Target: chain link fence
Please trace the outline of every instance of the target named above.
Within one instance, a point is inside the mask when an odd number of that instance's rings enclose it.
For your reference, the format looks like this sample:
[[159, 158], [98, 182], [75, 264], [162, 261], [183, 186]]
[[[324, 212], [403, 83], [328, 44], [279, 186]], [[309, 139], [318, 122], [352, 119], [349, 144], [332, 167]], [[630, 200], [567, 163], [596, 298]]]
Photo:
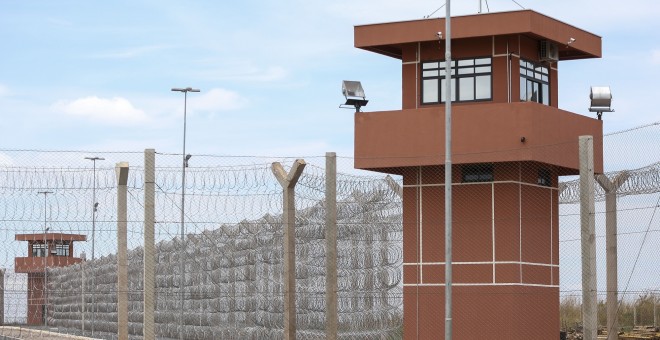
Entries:
[[[150, 329], [143, 324], [145, 292], [154, 287], [153, 332], [158, 339], [281, 339], [287, 327], [286, 254], [284, 248], [286, 223], [283, 187], [273, 172], [273, 163], [280, 163], [287, 174], [298, 159], [304, 159], [305, 166], [295, 186], [295, 326], [298, 339], [325, 339], [327, 326], [326, 283], [327, 239], [326, 156], [284, 157], [238, 157], [194, 154], [186, 162], [181, 154], [154, 153], [153, 204], [149, 195], [149, 164], [145, 163], [145, 152], [115, 152], [0, 150], [0, 211], [5, 237], [0, 255], [0, 266], [4, 268], [4, 330], [31, 329], [108, 339], [117, 339], [120, 296], [126, 293], [129, 337], [138, 339]], [[582, 292], [579, 187], [574, 171], [560, 167], [544, 167], [536, 163], [483, 163], [477, 166], [454, 166], [454, 272], [455, 312], [473, 314], [472, 324], [456, 324], [455, 331], [478, 334], [496, 328], [512, 299], [527, 309], [517, 312], [521, 322], [550, 310], [555, 317], [539, 328], [557, 333], [560, 328], [579, 328]], [[442, 323], [444, 266], [443, 203], [442, 168], [414, 169], [383, 169], [383, 173], [355, 170], [352, 158], [338, 157], [336, 178], [337, 264], [337, 333], [339, 339], [398, 339], [415, 337], [419, 328], [433, 328]], [[660, 123], [606, 135], [603, 140], [604, 176], [611, 181], [625, 172], [626, 180], [618, 187], [618, 314], [620, 327], [657, 323], [660, 280], [660, 213]], [[595, 181], [598, 312], [599, 325], [606, 326], [605, 229], [607, 211], [603, 187]], [[115, 164], [128, 161], [126, 192], [127, 292], [118, 287], [118, 180]], [[561, 159], [577, 152], [577, 140], [530, 151]], [[154, 250], [145, 256], [145, 210], [154, 207]], [[154, 260], [154, 282], [145, 282], [145, 258]], [[512, 328], [511, 337], [535, 338], [533, 334], [518, 334]], [[487, 158], [493, 155], [455, 155]]]

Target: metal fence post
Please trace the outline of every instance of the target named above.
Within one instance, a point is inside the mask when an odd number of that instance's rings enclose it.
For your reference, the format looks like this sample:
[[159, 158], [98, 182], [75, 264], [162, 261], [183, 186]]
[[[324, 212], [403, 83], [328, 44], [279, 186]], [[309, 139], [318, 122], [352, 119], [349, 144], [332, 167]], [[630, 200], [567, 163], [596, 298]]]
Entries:
[[127, 184], [129, 167], [127, 162], [121, 162], [116, 164], [115, 169], [117, 177], [117, 245], [118, 249], [117, 262], [117, 302], [118, 308], [117, 312], [118, 340], [128, 340], [128, 272], [127, 249]]
[[155, 224], [155, 149], [146, 149], [144, 164], [145, 169], [144, 186], [145, 193], [144, 200], [144, 252], [143, 256], [144, 266], [143, 291], [144, 289], [143, 324], [143, 340], [155, 340], [154, 328], [155, 292], [155, 232], [154, 228]]
[[584, 340], [597, 340], [597, 298], [595, 228], [595, 212], [594, 179], [593, 136], [579, 136], [580, 190], [581, 237], [582, 271], [582, 300], [584, 336]]
[[271, 170], [283, 188], [283, 214], [284, 260], [284, 275], [285, 279], [284, 286], [284, 340], [296, 340], [296, 333], [295, 280], [295, 186], [306, 165], [303, 159], [296, 159], [288, 175], [279, 162], [272, 163]]

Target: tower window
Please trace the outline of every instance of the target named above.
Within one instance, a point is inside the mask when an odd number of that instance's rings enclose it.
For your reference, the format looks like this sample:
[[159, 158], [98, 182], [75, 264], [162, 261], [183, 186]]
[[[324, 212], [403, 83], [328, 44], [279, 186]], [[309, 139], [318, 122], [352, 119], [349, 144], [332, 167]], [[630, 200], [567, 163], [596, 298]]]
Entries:
[[47, 248], [45, 244], [41, 243], [35, 243], [33, 244], [32, 245], [32, 256], [35, 257], [45, 257], [46, 255]]
[[538, 177], [537, 182], [538, 185], [547, 186], [551, 186], [552, 184], [550, 171], [547, 169], [540, 169], [538, 173]]
[[521, 59], [520, 62], [520, 101], [532, 101], [546, 105], [550, 105], [549, 75], [549, 71], [546, 66], [538, 65], [532, 63]]
[[[481, 58], [454, 60], [451, 61], [451, 78], [450, 82], [452, 87], [452, 102], [486, 101], [492, 99], [492, 59], [489, 57]], [[446, 65], [445, 61], [422, 62], [422, 104], [434, 104], [441, 103], [446, 101], [445, 85]]]
[[470, 164], [462, 167], [462, 183], [487, 182], [491, 182], [494, 180], [493, 169], [493, 164]]
[[64, 243], [59, 243], [55, 245], [56, 251], [56, 255], [59, 256], [69, 256], [70, 254], [69, 249], [70, 249], [68, 240], [63, 242]]

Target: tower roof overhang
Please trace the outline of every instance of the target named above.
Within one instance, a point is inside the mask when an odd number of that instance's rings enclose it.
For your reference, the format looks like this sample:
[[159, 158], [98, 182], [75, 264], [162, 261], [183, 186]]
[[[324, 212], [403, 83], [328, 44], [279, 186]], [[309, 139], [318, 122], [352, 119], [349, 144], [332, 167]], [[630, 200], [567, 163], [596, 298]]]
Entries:
[[48, 241], [86, 241], [86, 235], [76, 234], [54, 233], [37, 233], [33, 234], [15, 234], [15, 241], [39, 241], [43, 242], [45, 238]]
[[[559, 60], [568, 60], [590, 58], [600, 58], [602, 54], [601, 47], [601, 37], [532, 10], [522, 10], [516, 11], [480, 14], [452, 17], [452, 28], [451, 36], [452, 40], [481, 37], [513, 35], [525, 35], [535, 39], [552, 41], [559, 46]], [[354, 43], [355, 47], [395, 58], [402, 59], [402, 46], [412, 43], [438, 41], [437, 32], [445, 31], [445, 18], [432, 18], [426, 19], [354, 26]], [[575, 40], [569, 44], [570, 39]]]

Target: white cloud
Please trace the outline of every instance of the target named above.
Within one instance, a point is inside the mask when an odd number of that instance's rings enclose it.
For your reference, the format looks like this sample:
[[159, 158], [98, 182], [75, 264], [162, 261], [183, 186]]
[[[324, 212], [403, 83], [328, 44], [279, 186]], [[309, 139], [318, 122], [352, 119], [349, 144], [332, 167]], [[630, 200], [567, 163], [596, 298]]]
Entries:
[[9, 94], [9, 88], [2, 84], [0, 84], [0, 97], [8, 96]]
[[94, 96], [90, 96], [70, 101], [61, 101], [54, 104], [53, 106], [55, 110], [71, 116], [84, 118], [94, 122], [113, 125], [130, 125], [144, 122], [148, 120], [147, 115], [141, 110], [136, 108], [126, 99], [121, 97], [107, 98], [101, 98]]
[[[289, 74], [288, 70], [281, 66], [273, 66], [265, 68], [261, 68], [241, 62], [227, 68], [217, 69], [207, 69], [202, 72], [200, 72], [198, 76], [208, 79], [219, 80], [217, 79], [249, 82], [271, 82], [285, 79]], [[223, 63], [227, 63], [223, 61], [212, 60], [214, 61], [206, 61], [204, 62]], [[242, 70], [238, 72], [235, 70]]]
[[49, 17], [51, 18], [47, 18], [47, 22], [54, 26], [59, 27], [72, 27], [73, 25], [74, 24], [70, 21], [61, 18]]
[[201, 95], [197, 96], [194, 100], [190, 100], [188, 104], [191, 109], [203, 111], [222, 111], [235, 110], [243, 107], [247, 104], [247, 100], [235, 92], [219, 88], [215, 88], [208, 91], [204, 91]]
[[156, 52], [170, 48], [169, 46], [163, 45], [149, 45], [143, 46], [134, 47], [93, 55], [92, 54], [91, 58], [105, 59], [125, 59], [132, 58]]
[[654, 64], [660, 64], [660, 49], [656, 49], [652, 51], [651, 62]]

